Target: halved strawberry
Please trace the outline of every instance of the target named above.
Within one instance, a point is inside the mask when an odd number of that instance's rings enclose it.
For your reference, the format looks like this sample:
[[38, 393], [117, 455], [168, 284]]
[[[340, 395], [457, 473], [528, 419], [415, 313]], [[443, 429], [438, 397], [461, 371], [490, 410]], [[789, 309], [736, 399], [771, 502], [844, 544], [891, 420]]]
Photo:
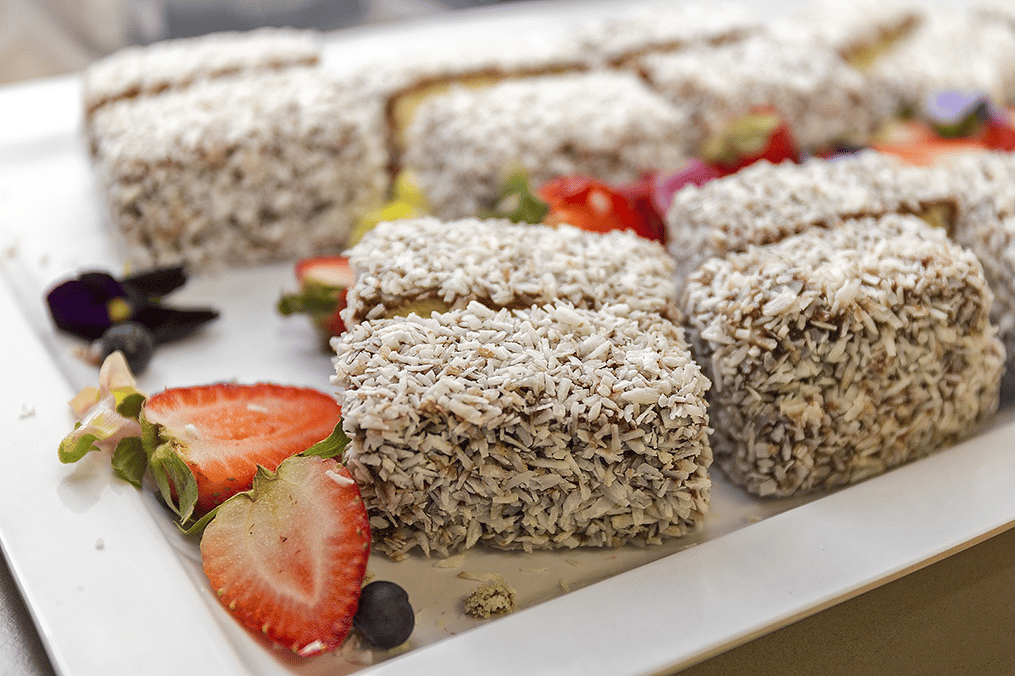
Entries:
[[148, 457], [149, 467], [164, 498], [185, 523], [196, 510], [205, 512], [234, 494], [249, 489], [259, 465], [273, 470], [286, 458], [303, 451], [332, 434], [341, 419], [341, 408], [332, 396], [313, 389], [263, 383], [250, 385], [220, 383], [209, 385], [169, 389], [147, 398], [141, 413], [142, 443]]
[[234, 496], [221, 505], [203, 533], [200, 546], [205, 574], [223, 605], [247, 627], [305, 657], [332, 651], [339, 647], [349, 631], [356, 612], [370, 548], [369, 522], [357, 487], [346, 468], [333, 459], [299, 455], [282, 462], [274, 472], [259, 468], [251, 490]]
[[538, 197], [548, 204], [549, 210], [543, 221], [548, 225], [569, 224], [584, 230], [601, 233], [619, 229], [628, 229], [643, 237], [652, 238], [658, 234], [624, 195], [604, 182], [583, 175], [568, 175], [553, 179], [543, 184], [537, 192]]
[[308, 314], [324, 340], [343, 333], [346, 328], [340, 314], [346, 303], [347, 290], [356, 280], [346, 256], [324, 256], [304, 259], [298, 262], [295, 267], [295, 275], [300, 285], [300, 292], [293, 294], [285, 294], [279, 301], [277, 308], [283, 316], [298, 313]]

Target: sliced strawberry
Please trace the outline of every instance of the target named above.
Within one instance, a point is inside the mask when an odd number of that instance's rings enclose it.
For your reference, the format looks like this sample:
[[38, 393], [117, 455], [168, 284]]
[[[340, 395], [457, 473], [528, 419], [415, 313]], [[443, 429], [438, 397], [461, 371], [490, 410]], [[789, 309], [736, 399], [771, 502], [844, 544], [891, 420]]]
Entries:
[[339, 423], [342, 411], [333, 397], [313, 389], [271, 384], [247, 385], [221, 383], [203, 386], [168, 389], [147, 399], [142, 410], [142, 441], [152, 473], [164, 497], [185, 523], [194, 511], [207, 511], [237, 492], [248, 490], [259, 465], [274, 470], [284, 458], [301, 452], [330, 435]]
[[665, 229], [664, 220], [665, 212], [659, 211], [654, 200], [654, 193], [656, 182], [656, 172], [645, 173], [639, 180], [624, 183], [616, 186], [616, 190], [639, 215], [646, 227], [650, 238], [661, 242], [665, 242]]
[[346, 307], [347, 290], [356, 280], [346, 256], [326, 256], [303, 259], [295, 265], [295, 274], [301, 290], [297, 293], [284, 295], [279, 301], [277, 308], [282, 315], [289, 315], [299, 313], [308, 314], [324, 340], [343, 333], [346, 327], [339, 313]]
[[800, 150], [786, 121], [774, 108], [760, 107], [750, 111], [747, 115], [732, 121], [726, 128], [705, 143], [700, 158], [724, 174], [729, 175], [760, 160], [766, 160], [774, 164], [789, 160], [795, 162], [800, 161]]
[[942, 138], [928, 122], [910, 119], [898, 121], [882, 133], [880, 137], [870, 145], [872, 149], [895, 157], [909, 164], [920, 166], [931, 166], [951, 155], [984, 149], [983, 143], [974, 138]]
[[356, 612], [370, 548], [369, 521], [357, 487], [347, 469], [333, 459], [299, 456], [284, 460], [275, 472], [259, 468], [251, 490], [234, 496], [220, 506], [204, 532], [200, 543], [204, 572], [222, 604], [248, 628], [304, 657], [336, 650], [349, 632]]
[[663, 174], [655, 176], [651, 189], [651, 200], [655, 210], [665, 219], [673, 200], [675, 194], [686, 185], [694, 185], [699, 186], [724, 175], [716, 168], [703, 162], [696, 158], [690, 158], [680, 170], [669, 174]]
[[981, 140], [986, 149], [1011, 152], [1015, 150], [1015, 121], [1013, 121], [1012, 110], [1000, 108], [991, 108], [984, 125]]
[[621, 193], [603, 182], [582, 175], [572, 175], [556, 178], [539, 187], [538, 196], [549, 205], [549, 211], [543, 221], [549, 225], [569, 224], [582, 229], [600, 233], [615, 230], [632, 230], [642, 237], [652, 238], [654, 234], [652, 227]]

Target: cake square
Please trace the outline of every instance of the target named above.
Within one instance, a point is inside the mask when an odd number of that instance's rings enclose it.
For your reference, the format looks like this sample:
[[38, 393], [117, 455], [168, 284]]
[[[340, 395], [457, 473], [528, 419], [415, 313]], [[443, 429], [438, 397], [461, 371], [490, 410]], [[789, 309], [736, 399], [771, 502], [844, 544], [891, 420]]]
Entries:
[[183, 263], [195, 268], [263, 263], [343, 251], [358, 216], [382, 202], [387, 187], [386, 160], [379, 111], [353, 89], [326, 75], [322, 70], [306, 68], [283, 73], [254, 72], [200, 81], [181, 89], [111, 103], [96, 110], [91, 119], [95, 142], [94, 166], [108, 204], [111, 221], [126, 243], [130, 260], [140, 265]]
[[732, 175], [699, 186], [688, 185], [675, 195], [667, 214], [667, 246], [676, 263], [678, 284], [706, 260], [746, 250], [750, 245], [770, 244], [814, 226], [833, 227], [846, 219], [895, 213], [908, 213], [923, 216], [950, 231], [954, 226], [958, 205], [955, 184], [943, 176], [926, 168], [905, 165], [891, 157], [871, 151], [862, 152], [830, 160], [811, 158], [801, 164], [758, 162]]
[[398, 559], [418, 547], [427, 555], [446, 556], [478, 544], [522, 550], [657, 543], [695, 530], [707, 510], [710, 496], [708, 418], [703, 395], [709, 384], [690, 355], [681, 329], [666, 318], [617, 305], [588, 311], [561, 302], [518, 310], [492, 309], [474, 301], [465, 308], [444, 313], [362, 322], [331, 342], [336, 351], [334, 381], [343, 391], [343, 427], [351, 440], [343, 458], [360, 487], [371, 518], [376, 549]]
[[948, 182], [955, 186], [960, 203], [954, 230], [954, 239], [972, 250], [983, 266], [986, 278], [994, 294], [992, 320], [997, 324], [1000, 338], [1004, 342], [1010, 365], [1015, 359], [1015, 156], [1006, 152], [982, 152], [959, 156], [943, 164], [938, 170]]
[[522, 308], [563, 299], [578, 308], [598, 309], [605, 305], [624, 304], [632, 310], [654, 312], [678, 320], [674, 264], [661, 244], [621, 230], [598, 234], [566, 225], [554, 227], [495, 219], [468, 218], [445, 222], [431, 217], [382, 222], [347, 253], [356, 282], [349, 288], [343, 318], [347, 325], [414, 312], [428, 316], [431, 310], [461, 309], [476, 300], [490, 307]]
[[677, 169], [682, 165], [697, 134], [686, 114], [649, 89], [634, 73], [597, 71], [507, 81], [479, 89], [454, 88], [421, 104], [408, 131], [408, 144], [402, 166], [413, 176], [438, 217], [448, 219], [474, 216], [494, 207], [503, 182], [514, 172], [524, 172], [535, 187], [561, 175], [584, 174], [610, 183], [636, 180], [647, 171]]
[[771, 35], [761, 35], [719, 46], [644, 56], [640, 61], [640, 70], [650, 85], [678, 107], [689, 114], [698, 133], [699, 145], [693, 149], [696, 154], [707, 140], [720, 133], [731, 123], [759, 108], [775, 109], [786, 122], [795, 140], [804, 150], [813, 151], [865, 142], [895, 110], [895, 102], [830, 47], [790, 40], [781, 40]]
[[759, 496], [785, 496], [827, 489], [866, 478], [970, 436], [997, 407], [1005, 351], [989, 318], [993, 296], [976, 257], [915, 216], [890, 215], [849, 221], [832, 229], [812, 228], [776, 243], [709, 260], [691, 277], [683, 297], [692, 349], [713, 384], [709, 394], [709, 412], [715, 431], [711, 440], [717, 464], [734, 483]]

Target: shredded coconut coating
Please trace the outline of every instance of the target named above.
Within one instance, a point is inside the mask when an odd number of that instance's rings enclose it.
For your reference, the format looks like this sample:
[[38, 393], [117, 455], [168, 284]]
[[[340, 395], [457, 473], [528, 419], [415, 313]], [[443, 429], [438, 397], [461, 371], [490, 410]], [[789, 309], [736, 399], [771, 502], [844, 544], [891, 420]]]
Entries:
[[380, 95], [397, 96], [427, 84], [438, 82], [452, 82], [486, 75], [494, 80], [553, 72], [587, 69], [588, 58], [583, 51], [583, 46], [570, 31], [562, 30], [530, 36], [523, 35], [495, 40], [462, 39], [455, 41], [436, 41], [428, 45], [425, 51], [417, 49], [387, 54], [358, 68], [352, 76], [362, 81], [363, 86]]
[[748, 113], [755, 106], [773, 106], [784, 117], [796, 141], [805, 149], [818, 149], [842, 143], [863, 143], [894, 110], [894, 101], [879, 88], [872, 86], [860, 71], [850, 65], [833, 49], [812, 44], [778, 40], [770, 36], [758, 36], [718, 47], [644, 56], [641, 62], [642, 72], [654, 88], [691, 115], [701, 142], [718, 133], [730, 122]]
[[693, 350], [713, 382], [708, 408], [716, 431], [711, 439], [718, 466], [737, 484], [760, 496], [785, 496], [825, 489], [866, 478], [970, 436], [998, 405], [1000, 381], [1004, 368], [1004, 349], [988, 317], [993, 297], [974, 254], [950, 241], [943, 232], [913, 216], [891, 215], [853, 221], [834, 229], [812, 228], [787, 240], [707, 262], [691, 279], [683, 299]]
[[652, 53], [675, 51], [694, 47], [711, 46], [737, 41], [763, 31], [763, 25], [744, 4], [729, 2], [668, 2], [654, 0], [625, 5], [625, 11], [579, 22], [574, 30], [592, 63], [604, 66], [634, 64], [640, 56]]
[[1008, 24], [1010, 28], [1015, 29], [1015, 6], [1008, 0], [973, 0], [969, 6], [969, 10], [974, 17], [978, 17], [989, 22], [1002, 22]]
[[674, 266], [662, 245], [629, 232], [591, 233], [565, 224], [557, 227], [515, 223], [505, 220], [464, 219], [448, 222], [427, 218], [381, 223], [347, 254], [357, 282], [349, 289], [343, 318], [347, 325], [391, 315], [419, 301], [437, 300], [448, 308], [462, 308], [476, 300], [490, 307], [524, 308], [560, 299], [580, 308], [597, 309], [605, 305], [624, 303], [633, 310], [654, 312], [677, 319]]
[[950, 90], [984, 93], [994, 101], [1003, 104], [1015, 101], [1015, 31], [1005, 22], [992, 20], [984, 16], [938, 7], [917, 28], [894, 48], [877, 59], [869, 73], [872, 82], [888, 91], [902, 106], [921, 111], [929, 95]]
[[321, 49], [320, 37], [316, 32], [282, 28], [264, 28], [251, 31], [213, 33], [204, 36], [162, 41], [150, 45], [125, 48], [98, 61], [85, 70], [83, 81], [83, 99], [86, 116], [102, 106], [117, 100], [155, 94], [170, 89], [185, 87], [199, 80], [250, 71], [314, 65], [319, 62]]
[[849, 157], [833, 160], [811, 159], [801, 164], [759, 162], [731, 176], [711, 181], [701, 186], [687, 186], [676, 194], [667, 215], [667, 248], [676, 261], [679, 283], [708, 258], [745, 250], [749, 245], [776, 242], [812, 226], [832, 227], [846, 218], [894, 213], [923, 213], [937, 206], [953, 212], [955, 208], [955, 190], [944, 178], [927, 169], [907, 166], [885, 155], [866, 150]]
[[331, 342], [336, 352], [334, 383], [343, 389], [343, 426], [351, 441], [344, 456], [371, 516], [375, 548], [398, 560], [414, 548], [443, 557], [478, 544], [521, 550], [656, 543], [695, 530], [708, 508], [711, 484], [707, 471], [711, 462], [704, 392], [710, 385], [690, 355], [680, 327], [662, 317], [616, 305], [599, 311], [577, 309], [563, 303], [512, 311], [472, 303], [466, 308], [424, 318], [417, 316], [360, 323]]
[[646, 87], [633, 73], [606, 71], [530, 78], [505, 82], [477, 90], [457, 88], [422, 104], [410, 128], [404, 166], [410, 171], [440, 218], [451, 219], [473, 216], [494, 205], [506, 174], [518, 169], [526, 171], [534, 185], [567, 174], [587, 174], [612, 183], [634, 180], [647, 170], [679, 169], [696, 133], [685, 114]]
[[961, 198], [954, 236], [957, 241], [971, 249], [980, 260], [995, 297], [992, 318], [998, 327], [1000, 337], [1005, 345], [1009, 363], [1015, 362], [1015, 155], [1003, 152], [985, 152], [958, 157], [942, 165], [940, 169], [957, 188], [956, 192]]
[[390, 53], [358, 69], [351, 75], [356, 84], [382, 100], [387, 119], [390, 156], [389, 167], [393, 174], [400, 169], [407, 142], [407, 130], [419, 106], [431, 97], [443, 93], [453, 86], [476, 88], [486, 87], [501, 81], [587, 70], [589, 66], [588, 59], [581, 46], [570, 31], [559, 29], [532, 35], [518, 35], [497, 40], [481, 40], [435, 41], [428, 45], [426, 51], [413, 50], [394, 54]]
[[97, 141], [95, 161], [114, 226], [122, 233], [133, 261], [144, 265], [183, 262], [196, 268], [226, 264], [250, 264], [290, 259], [344, 249], [356, 217], [381, 202], [387, 182], [380, 118], [375, 109], [319, 70], [308, 69], [287, 73], [247, 74], [196, 83], [185, 89], [111, 104], [98, 110], [93, 118]]
[[781, 40], [796, 40], [832, 48], [845, 58], [865, 61], [915, 29], [926, 17], [926, 7], [915, 0], [810, 0], [781, 21], [774, 22], [769, 30]]

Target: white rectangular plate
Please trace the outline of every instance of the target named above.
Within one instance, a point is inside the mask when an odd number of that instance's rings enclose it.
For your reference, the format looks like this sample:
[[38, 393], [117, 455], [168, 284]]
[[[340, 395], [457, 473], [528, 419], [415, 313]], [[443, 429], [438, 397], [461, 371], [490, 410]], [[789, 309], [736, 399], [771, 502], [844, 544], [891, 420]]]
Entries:
[[[712, 512], [700, 534], [659, 547], [522, 554], [478, 549], [444, 563], [415, 557], [397, 564], [374, 555], [372, 573], [406, 587], [417, 611], [417, 629], [407, 648], [390, 655], [357, 650], [300, 662], [269, 648], [238, 626], [219, 606], [204, 581], [195, 541], [181, 537], [156, 499], [112, 478], [107, 459], [94, 454], [72, 467], [57, 462], [56, 445], [72, 424], [67, 401], [77, 389], [94, 381], [96, 371], [73, 355], [79, 343], [55, 332], [44, 307], [43, 293], [56, 282], [89, 268], [120, 272], [123, 258], [109, 232], [80, 132], [77, 78], [62, 78], [0, 90], [0, 310], [5, 334], [0, 418], [5, 486], [0, 492], [0, 542], [57, 671], [65, 676], [123, 676], [145, 673], [290, 675], [363, 673], [520, 674], [538, 673], [645, 674], [677, 669], [874, 587], [1000, 532], [1015, 523], [1015, 459], [1007, 442], [1015, 431], [1015, 411], [1008, 407], [970, 441], [858, 485], [818, 497], [759, 501], [716, 477]], [[227, 380], [292, 383], [330, 391], [331, 364], [307, 322], [275, 314], [275, 300], [295, 284], [288, 264], [195, 277], [171, 301], [216, 306], [223, 317], [193, 338], [162, 348], [139, 384], [144, 391]], [[328, 58], [345, 65], [381, 50], [456, 34], [516, 31], [559, 18], [575, 5], [549, 1], [391, 27], [359, 29], [330, 37]], [[499, 574], [518, 591], [519, 613], [484, 622], [466, 617], [461, 609], [464, 598], [490, 573]]]

